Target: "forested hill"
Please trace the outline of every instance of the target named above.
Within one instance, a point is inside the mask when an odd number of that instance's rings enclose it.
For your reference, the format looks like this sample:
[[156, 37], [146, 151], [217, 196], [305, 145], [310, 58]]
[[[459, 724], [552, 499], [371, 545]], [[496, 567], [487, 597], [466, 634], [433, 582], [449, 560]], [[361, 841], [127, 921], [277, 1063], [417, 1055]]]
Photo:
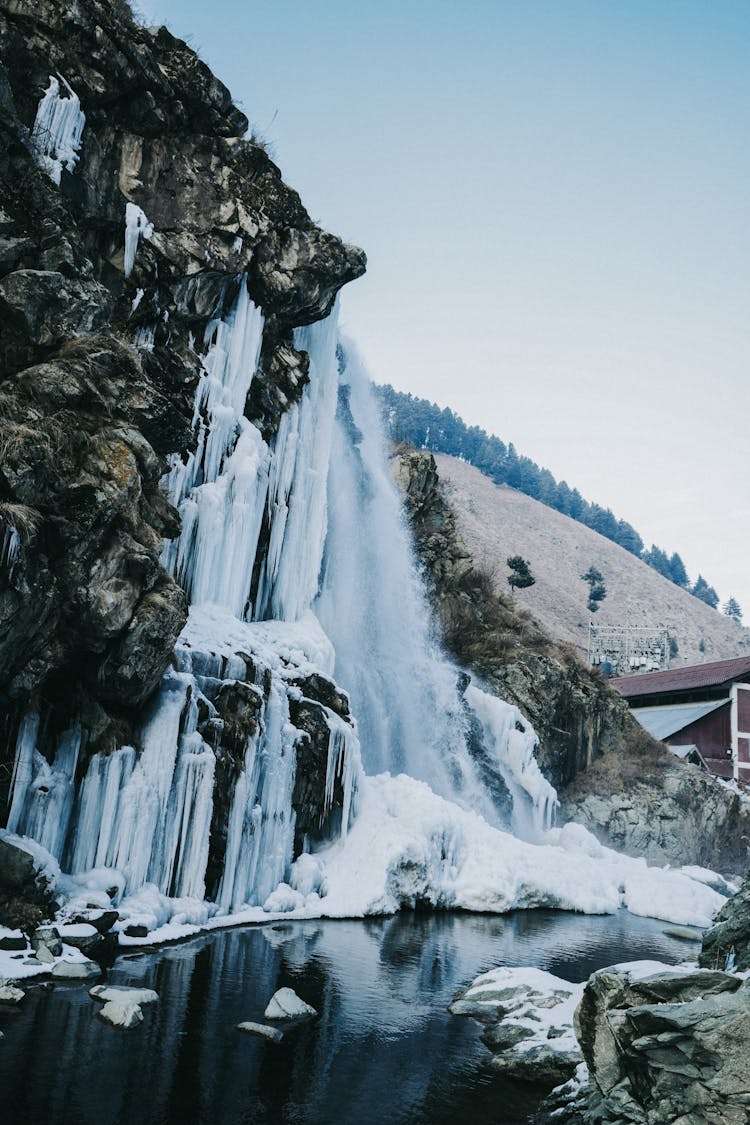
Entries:
[[[572, 488], [564, 481], [558, 482], [550, 471], [517, 451], [512, 443], [508, 444], [477, 426], [469, 426], [453, 411], [407, 393], [397, 391], [390, 385], [375, 387], [382, 401], [388, 433], [392, 440], [409, 442], [416, 447], [461, 458], [481, 471], [497, 484], [506, 484], [592, 529], [650, 565], [659, 573], [714, 608], [718, 608], [719, 598], [714, 588], [700, 574], [692, 585], [679, 553], [669, 554], [654, 545], [647, 551], [640, 535], [630, 523], [616, 517], [610, 509], [584, 499], [577, 488]], [[726, 612], [739, 613], [739, 608], [731, 598]]]

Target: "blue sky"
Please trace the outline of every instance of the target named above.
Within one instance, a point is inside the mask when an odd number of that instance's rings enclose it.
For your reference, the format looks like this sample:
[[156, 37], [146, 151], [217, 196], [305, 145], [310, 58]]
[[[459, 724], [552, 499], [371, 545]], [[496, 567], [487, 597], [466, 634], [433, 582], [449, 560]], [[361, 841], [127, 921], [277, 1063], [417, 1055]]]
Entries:
[[750, 324], [750, 136], [750, 4], [711, 0], [503, 0], [463, 4], [416, 0], [370, 4], [164, 0], [146, 0], [140, 11], [189, 40], [234, 93], [256, 128], [269, 139], [287, 181], [297, 188], [314, 219], [368, 251], [369, 273], [346, 291], [342, 307], [346, 330], [356, 338], [375, 378], [451, 406], [469, 422], [481, 424], [635, 525], [647, 541], [681, 553], [693, 578], [700, 569], [724, 598], [734, 593], [750, 618], [748, 459]]

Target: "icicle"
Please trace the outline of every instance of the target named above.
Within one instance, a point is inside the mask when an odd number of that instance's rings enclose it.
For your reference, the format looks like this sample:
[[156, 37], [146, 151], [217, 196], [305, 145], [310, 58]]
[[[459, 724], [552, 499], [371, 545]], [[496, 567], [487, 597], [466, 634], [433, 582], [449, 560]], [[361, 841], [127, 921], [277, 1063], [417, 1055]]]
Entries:
[[355, 730], [351, 726], [332, 711], [326, 707], [326, 719], [330, 732], [328, 749], [324, 807], [327, 812], [333, 803], [336, 780], [340, 780], [342, 788], [342, 813], [340, 834], [342, 839], [347, 835], [351, 817], [356, 786], [362, 776], [362, 769], [359, 742]]
[[[50, 76], [49, 85], [40, 101], [31, 134], [31, 140], [36, 150], [39, 163], [56, 183], [60, 184], [63, 166], [70, 174], [75, 170], [86, 118], [81, 110], [79, 99], [65, 79]], [[60, 97], [60, 81], [67, 92], [67, 97]]]
[[237, 781], [230, 814], [225, 865], [218, 898], [222, 911], [235, 910], [245, 904], [261, 904], [286, 876], [292, 862], [295, 818], [292, 803], [296, 764], [295, 743], [297, 732], [289, 723], [288, 703], [284, 686], [274, 677], [262, 720], [262, 734], [247, 746], [243, 771]]
[[[494, 750], [498, 765], [514, 798], [513, 825], [515, 833], [523, 838], [541, 837], [553, 824], [558, 801], [555, 789], [542, 774], [535, 756], [538, 743], [534, 730], [525, 720], [518, 709], [470, 684], [464, 697], [481, 724], [486, 745]], [[524, 798], [531, 802], [530, 824], [524, 808]]]
[[11, 785], [12, 798], [7, 827], [11, 831], [34, 838], [59, 861], [62, 857], [73, 807], [76, 768], [81, 740], [80, 729], [77, 724], [60, 736], [52, 766], [36, 748], [40, 718], [35, 711], [24, 718], [18, 735], [16, 757]]
[[249, 596], [256, 551], [264, 513], [269, 463], [268, 449], [258, 430], [244, 416], [245, 401], [258, 363], [263, 331], [263, 317], [249, 297], [244, 278], [235, 304], [226, 321], [215, 324], [210, 333], [211, 341], [195, 397], [194, 424], [197, 431], [197, 449], [185, 459], [173, 458], [165, 486], [170, 499], [181, 512], [183, 527], [179, 540], [166, 546], [162, 562], [184, 585], [193, 604], [215, 603], [226, 607], [237, 616], [242, 616]]
[[328, 319], [295, 332], [295, 346], [308, 352], [310, 359], [310, 379], [299, 405], [293, 406], [283, 417], [273, 446], [268, 498], [271, 527], [269, 548], [262, 569], [257, 601], [253, 616], [257, 620], [266, 619], [297, 620], [311, 604], [317, 592], [327, 524], [327, 482], [338, 383], [337, 338], [337, 312], [335, 308]]
[[153, 226], [141, 208], [132, 202], [127, 202], [125, 210], [125, 240], [124, 273], [125, 277], [129, 277], [134, 265], [137, 248], [140, 237], [150, 239], [154, 230]]
[[138, 350], [153, 351], [155, 339], [156, 325], [143, 325], [138, 328], [135, 333], [133, 346]]
[[12, 573], [20, 551], [20, 536], [16, 528], [9, 524], [6, 524], [0, 536], [0, 571], [5, 570], [9, 578]]

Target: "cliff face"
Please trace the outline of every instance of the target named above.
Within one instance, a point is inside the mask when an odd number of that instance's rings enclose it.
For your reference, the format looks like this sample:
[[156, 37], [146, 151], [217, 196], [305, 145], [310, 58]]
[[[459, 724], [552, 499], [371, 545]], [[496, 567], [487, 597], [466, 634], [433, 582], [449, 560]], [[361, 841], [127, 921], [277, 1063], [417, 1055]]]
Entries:
[[[231, 308], [241, 277], [266, 318], [260, 367], [244, 411], [268, 440], [307, 382], [307, 356], [293, 346], [292, 329], [328, 315], [340, 286], [364, 272], [364, 254], [316, 227], [261, 146], [242, 139], [248, 124], [225, 88], [188, 47], [165, 30], [137, 27], [125, 3], [6, 0], [0, 4], [0, 699], [6, 712], [17, 713], [39, 697], [67, 712], [75, 705], [90, 731], [90, 749], [111, 744], [129, 731], [130, 715], [155, 690], [188, 613], [184, 594], [159, 563], [163, 539], [176, 536], [180, 519], [157, 486], [170, 453], [184, 453], [193, 446], [193, 398], [200, 365], [198, 355], [208, 323]], [[85, 117], [79, 156], [54, 151], [55, 122], [49, 113], [40, 132], [37, 111], [46, 90], [50, 110], [73, 112], [76, 98]], [[130, 207], [130, 275], [126, 277], [126, 205]]]
[[392, 468], [404, 495], [420, 559], [433, 595], [446, 646], [454, 657], [529, 718], [539, 737], [538, 764], [559, 792], [561, 817], [579, 821], [608, 845], [657, 863], [698, 863], [738, 872], [746, 867], [750, 816], [737, 795], [718, 782], [676, 759], [637, 724], [624, 701], [599, 673], [583, 665], [571, 649], [555, 644], [525, 611], [495, 595], [491, 578], [477, 569], [457, 527], [457, 520], [443, 493], [433, 456], [407, 447], [397, 450]]

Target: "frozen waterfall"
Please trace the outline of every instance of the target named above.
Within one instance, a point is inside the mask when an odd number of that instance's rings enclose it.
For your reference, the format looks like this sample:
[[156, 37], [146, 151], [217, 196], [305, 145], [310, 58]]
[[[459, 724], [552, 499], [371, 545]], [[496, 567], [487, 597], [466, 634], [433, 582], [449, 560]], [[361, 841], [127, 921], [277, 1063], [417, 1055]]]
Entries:
[[[295, 332], [295, 346], [309, 354], [310, 377], [299, 402], [290, 406], [270, 444], [244, 413], [260, 356], [265, 322], [241, 277], [228, 310], [208, 325], [193, 418], [195, 449], [172, 458], [163, 487], [182, 517], [182, 534], [164, 546], [163, 563], [188, 592], [191, 616], [176, 646], [175, 657], [130, 744], [87, 755], [84, 735], [76, 722], [54, 742], [39, 715], [29, 714], [19, 729], [8, 829], [42, 843], [91, 899], [87, 878], [117, 889], [126, 918], [187, 919], [254, 909], [324, 911], [327, 882], [321, 861], [307, 853], [319, 846], [296, 831], [297, 748], [311, 735], [292, 721], [299, 708], [314, 707], [327, 743], [320, 766], [320, 823], [338, 801], [334, 850], [349, 848], [347, 833], [362, 808], [361, 834], [374, 815], [388, 816], [396, 794], [385, 777], [376, 784], [362, 773], [410, 774], [418, 793], [432, 793], [442, 816], [473, 816], [491, 834], [506, 815], [509, 790], [514, 831], [531, 839], [550, 826], [556, 798], [534, 761], [535, 735], [516, 710], [473, 686], [439, 650], [399, 497], [389, 475], [387, 449], [367, 375], [352, 349], [339, 344], [336, 310], [328, 319]], [[431, 832], [428, 852], [450, 885], [469, 856], [461, 820]], [[233, 692], [255, 716], [242, 747], [228, 752], [222, 741]], [[346, 690], [351, 705], [305, 698], [306, 685], [315, 682]], [[131, 214], [129, 264], [144, 225]], [[502, 798], [487, 783], [487, 761]]]

